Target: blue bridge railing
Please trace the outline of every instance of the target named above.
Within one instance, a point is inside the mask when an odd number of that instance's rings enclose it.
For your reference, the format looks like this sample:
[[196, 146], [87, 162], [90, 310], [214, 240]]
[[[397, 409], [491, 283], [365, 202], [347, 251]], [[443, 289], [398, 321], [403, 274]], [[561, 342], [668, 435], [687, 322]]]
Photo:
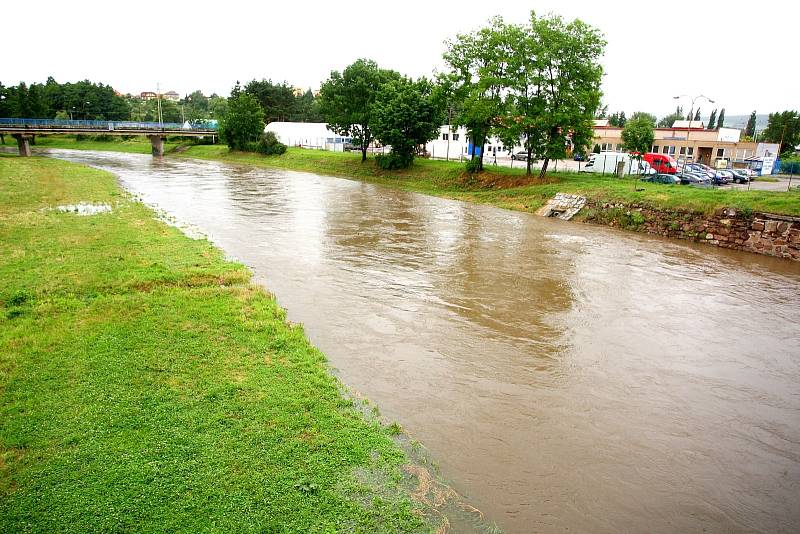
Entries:
[[217, 124], [207, 122], [193, 124], [123, 121], [85, 120], [45, 119], [0, 118], [0, 126], [36, 128], [79, 129], [89, 129], [113, 131], [118, 130], [185, 130], [217, 131]]

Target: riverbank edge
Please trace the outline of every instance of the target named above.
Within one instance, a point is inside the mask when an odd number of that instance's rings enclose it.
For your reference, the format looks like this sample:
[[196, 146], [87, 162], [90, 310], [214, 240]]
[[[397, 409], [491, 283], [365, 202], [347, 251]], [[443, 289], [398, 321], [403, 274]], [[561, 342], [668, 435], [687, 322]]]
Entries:
[[573, 220], [581, 222], [604, 225], [621, 229], [731, 249], [795, 261], [800, 261], [800, 218], [778, 214], [754, 212], [732, 208], [717, 208], [712, 215], [700, 214], [686, 210], [670, 210], [656, 209], [646, 205], [614, 203], [602, 203], [595, 201], [588, 201], [585, 207]]
[[[236, 384], [210, 384], [240, 390], [250, 377], [275, 364], [292, 380], [292, 389], [309, 391], [323, 399], [325, 413], [319, 418], [333, 420], [351, 429], [336, 443], [336, 436], [326, 436], [318, 420], [305, 424], [296, 444], [299, 464], [307, 463], [315, 448], [307, 446], [320, 438], [328, 449], [348, 450], [353, 440], [375, 446], [361, 461], [343, 462], [332, 489], [310, 475], [282, 491], [297, 494], [306, 502], [326, 492], [355, 492], [350, 506], [358, 510], [352, 524], [376, 525], [374, 520], [387, 521], [401, 531], [440, 531], [449, 523], [445, 512], [469, 510], [458, 522], [475, 522], [480, 513], [467, 505], [437, 477], [438, 469], [419, 443], [410, 438], [396, 425], [382, 421], [376, 407], [352, 392], [332, 374], [325, 357], [312, 346], [301, 326], [290, 324], [274, 297], [258, 284], [251, 283], [251, 270], [228, 259], [206, 239], [194, 240], [159, 219], [156, 213], [126, 192], [113, 174], [74, 163], [48, 158], [22, 158], [0, 155], [0, 171], [7, 183], [0, 185], [0, 230], [5, 237], [0, 247], [5, 253], [0, 265], [6, 284], [0, 291], [0, 420], [0, 491], [4, 496], [0, 523], [13, 531], [15, 524], [54, 530], [71, 516], [73, 528], [111, 526], [94, 522], [112, 520], [115, 525], [147, 525], [149, 510], [127, 509], [139, 518], [125, 518], [127, 495], [107, 497], [121, 475], [133, 484], [125, 491], [143, 495], [152, 493], [153, 487], [136, 487], [140, 472], [127, 473], [120, 465], [96, 464], [94, 488], [87, 489], [79, 473], [58, 473], [65, 461], [74, 471], [74, 456], [95, 456], [78, 429], [66, 423], [43, 435], [40, 421], [94, 411], [90, 400], [63, 395], [37, 397], [63, 380], [76, 390], [110, 387], [114, 398], [147, 393], [125, 391], [125, 385], [97, 383], [95, 374], [89, 387], [74, 368], [87, 369], [87, 362], [73, 360], [73, 353], [55, 371], [51, 366], [64, 355], [64, 344], [93, 345], [99, 330], [121, 326], [103, 324], [119, 312], [126, 318], [177, 302], [173, 318], [148, 324], [148, 331], [158, 332], [156, 344], [175, 336], [175, 344], [194, 321], [192, 306], [204, 300], [225, 311], [200, 321], [192, 335], [203, 337], [205, 332], [250, 332], [255, 338], [228, 345], [206, 336], [202, 344], [202, 352], [221, 353], [237, 349], [255, 357], [246, 368], [231, 369]], [[54, 210], [53, 201], [72, 206], [82, 202], [111, 206], [109, 213], [81, 217], [75, 210]], [[158, 389], [174, 389], [176, 382], [202, 378], [197, 376], [167, 376], [162, 361], [154, 375]], [[120, 357], [122, 366], [140, 367], [142, 354], [128, 348], [122, 351], [112, 348], [106, 358]], [[117, 235], [120, 229], [134, 232], [124, 238], [134, 248], [109, 247], [105, 235]], [[84, 501], [95, 491], [115, 513], [98, 520], [98, 502]], [[119, 428], [125, 429], [125, 413], [103, 413]], [[82, 259], [70, 260], [85, 239], [93, 242]], [[93, 448], [108, 429], [91, 428]], [[136, 273], [136, 280], [112, 274], [126, 269]], [[317, 525], [331, 525], [343, 518], [322, 518]], [[73, 487], [84, 486], [85, 496], [75, 497]], [[157, 242], [158, 250], [149, 255], [146, 243]], [[154, 258], [156, 269], [139, 272]], [[186, 265], [164, 274], [165, 265]], [[180, 412], [184, 405], [166, 406], [167, 411]], [[150, 376], [154, 362], [149, 362], [142, 374]], [[295, 526], [294, 517], [275, 518]], [[430, 505], [444, 495], [446, 503]], [[68, 183], [78, 176], [82, 186]], [[180, 530], [180, 521], [172, 518], [172, 525]], [[221, 441], [214, 447], [235, 446]], [[301, 467], [286, 466], [290, 474]], [[47, 366], [48, 376], [37, 375]], [[367, 519], [359, 516], [365, 505]], [[256, 395], [270, 396], [261, 388]], [[333, 506], [323, 498], [323, 508]], [[196, 486], [191, 492], [203, 494]], [[25, 269], [33, 261], [37, 267]]]

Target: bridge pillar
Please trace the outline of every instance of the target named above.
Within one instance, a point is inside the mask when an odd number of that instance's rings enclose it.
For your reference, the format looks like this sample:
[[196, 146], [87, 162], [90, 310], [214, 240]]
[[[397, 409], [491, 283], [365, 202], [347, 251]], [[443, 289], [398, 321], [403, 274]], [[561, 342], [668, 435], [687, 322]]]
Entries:
[[31, 157], [31, 141], [33, 137], [32, 135], [20, 134], [13, 134], [13, 137], [17, 140], [19, 152], [19, 155], [23, 157]]
[[148, 135], [149, 140], [150, 138], [152, 149], [152, 155], [158, 157], [164, 156], [164, 142], [165, 138], [160, 135]]

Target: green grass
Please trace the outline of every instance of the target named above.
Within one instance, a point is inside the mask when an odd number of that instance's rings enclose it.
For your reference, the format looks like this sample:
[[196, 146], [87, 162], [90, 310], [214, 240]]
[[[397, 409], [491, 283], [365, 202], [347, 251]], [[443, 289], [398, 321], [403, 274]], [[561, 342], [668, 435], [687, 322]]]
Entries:
[[545, 180], [526, 179], [523, 169], [487, 166], [487, 171], [476, 177], [465, 173], [463, 163], [418, 159], [410, 169], [399, 171], [382, 171], [371, 160], [361, 163], [359, 154], [332, 152], [291, 148], [283, 156], [263, 156], [255, 154], [231, 152], [223, 145], [190, 146], [180, 156], [314, 172], [357, 179], [401, 189], [462, 200], [494, 205], [504, 208], [525, 211], [535, 211], [558, 192], [580, 194], [599, 202], [637, 204], [672, 210], [679, 209], [708, 214], [721, 206], [799, 216], [800, 212], [800, 194], [793, 192], [752, 191], [708, 189], [637, 182], [629, 178], [618, 179], [591, 173], [550, 173]]
[[[400, 466], [408, 460], [390, 435], [397, 431], [367, 420], [328, 372], [324, 356], [309, 344], [301, 327], [289, 324], [273, 298], [250, 283], [250, 273], [242, 265], [228, 261], [206, 240], [193, 240], [154, 218], [153, 211], [124, 195], [111, 174], [58, 160], [0, 155], [0, 368], [0, 532], [404, 532], [429, 530], [408, 494]], [[86, 217], [49, 208], [78, 201], [113, 205], [112, 212]]]

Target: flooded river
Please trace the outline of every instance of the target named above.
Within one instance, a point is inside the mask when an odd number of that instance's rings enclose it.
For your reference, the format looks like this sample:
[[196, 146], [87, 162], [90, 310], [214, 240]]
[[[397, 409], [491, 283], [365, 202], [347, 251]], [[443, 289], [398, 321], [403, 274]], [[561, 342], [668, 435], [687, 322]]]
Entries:
[[247, 264], [329, 358], [342, 382], [376, 402], [385, 417], [398, 422], [429, 449], [454, 487], [506, 532], [797, 532], [800, 527], [800, 265], [789, 262], [424, 196], [315, 174], [119, 154], [52, 151], [58, 157], [102, 167], [117, 174], [125, 187], [184, 223], [197, 227], [229, 254]]

